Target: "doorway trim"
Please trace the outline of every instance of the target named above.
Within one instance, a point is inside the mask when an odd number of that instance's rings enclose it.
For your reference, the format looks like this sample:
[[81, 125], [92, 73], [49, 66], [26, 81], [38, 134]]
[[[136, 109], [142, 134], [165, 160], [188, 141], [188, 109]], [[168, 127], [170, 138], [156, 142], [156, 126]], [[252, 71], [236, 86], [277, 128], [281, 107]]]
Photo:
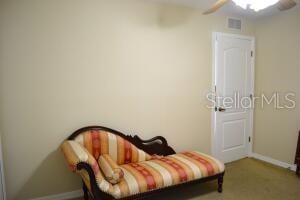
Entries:
[[1, 185], [3, 192], [2, 196], [3, 200], [6, 200], [7, 199], [6, 192], [5, 177], [4, 172], [3, 155], [2, 151], [3, 153], [2, 148], [2, 137], [0, 134], [0, 173], [1, 171], [0, 178], [2, 183], [2, 187]]
[[[254, 95], [255, 83], [255, 37], [242, 35], [225, 33], [219, 32], [213, 32], [212, 35], [212, 80], [211, 91], [215, 91], [216, 81], [216, 57], [215, 53], [217, 45], [217, 40], [218, 36], [224, 36], [231, 37], [237, 39], [245, 39], [251, 41], [251, 46], [253, 57], [252, 55], [251, 62], [251, 91]], [[216, 139], [217, 141], [216, 126], [216, 113], [214, 109], [212, 107], [211, 112], [211, 151], [212, 155], [216, 157], [217, 156]], [[254, 120], [254, 111], [252, 108], [250, 111], [250, 125], [249, 136], [251, 139], [248, 146], [248, 157], [252, 157], [253, 153], [253, 142]]]

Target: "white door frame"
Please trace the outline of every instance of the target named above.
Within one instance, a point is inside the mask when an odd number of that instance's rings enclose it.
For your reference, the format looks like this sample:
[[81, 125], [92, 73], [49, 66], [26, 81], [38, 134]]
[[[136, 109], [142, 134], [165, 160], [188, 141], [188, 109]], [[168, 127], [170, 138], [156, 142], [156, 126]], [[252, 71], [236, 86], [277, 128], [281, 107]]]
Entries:
[[[218, 36], [224, 36], [231, 37], [237, 39], [245, 39], [251, 41], [251, 46], [253, 57], [252, 55], [251, 62], [251, 92], [254, 96], [255, 65], [255, 37], [235, 34], [231, 34], [218, 32], [213, 32], [212, 37], [212, 86], [212, 90], [210, 91], [215, 91], [216, 81], [216, 57], [215, 52], [217, 45], [217, 40]], [[216, 113], [214, 109], [214, 107], [211, 112], [211, 126], [212, 134], [211, 138], [212, 142], [211, 151], [213, 156], [217, 156], [216, 142], [217, 138], [216, 129]], [[250, 125], [249, 136], [251, 140], [248, 146], [248, 157], [252, 157], [253, 151], [253, 126], [254, 122], [253, 121], [254, 113], [253, 109], [250, 109]]]
[[0, 170], [1, 172], [0, 177], [2, 184], [2, 188], [3, 192], [2, 196], [4, 200], [6, 200], [6, 187], [5, 183], [4, 170], [3, 158], [2, 149], [2, 139], [0, 134], [0, 166], [1, 170]]

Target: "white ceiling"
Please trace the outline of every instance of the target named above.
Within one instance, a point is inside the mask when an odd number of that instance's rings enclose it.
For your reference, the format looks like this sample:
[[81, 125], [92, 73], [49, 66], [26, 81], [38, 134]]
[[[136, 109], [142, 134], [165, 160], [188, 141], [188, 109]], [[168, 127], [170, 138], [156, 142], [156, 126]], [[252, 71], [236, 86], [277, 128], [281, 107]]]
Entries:
[[[264, 17], [278, 14], [280, 12], [275, 5], [264, 10], [257, 12], [255, 12], [251, 10], [245, 10], [237, 6], [232, 2], [230, 2], [219, 10], [218, 12], [234, 15], [246, 17], [252, 19], [256, 19]], [[218, 0], [149, 0], [152, 1], [174, 4], [185, 5], [185, 6], [196, 7], [203, 10], [203, 11], [211, 7], [211, 5], [217, 1]], [[298, 4], [297, 6], [292, 9], [299, 9], [300, 7], [300, 0], [296, 0]], [[290, 12], [288, 11], [283, 11], [286, 12]]]

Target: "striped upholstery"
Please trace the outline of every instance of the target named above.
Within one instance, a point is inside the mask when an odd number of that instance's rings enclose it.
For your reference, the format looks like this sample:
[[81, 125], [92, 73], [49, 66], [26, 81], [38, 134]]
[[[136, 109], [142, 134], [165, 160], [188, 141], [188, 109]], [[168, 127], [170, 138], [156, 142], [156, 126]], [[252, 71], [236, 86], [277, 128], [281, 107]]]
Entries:
[[101, 155], [99, 158], [98, 163], [102, 171], [105, 176], [105, 177], [110, 183], [115, 184], [120, 182], [124, 175], [124, 174], [121, 168], [111, 159], [109, 155], [105, 154], [106, 155]]
[[[74, 172], [80, 174], [85, 182], [89, 181], [89, 178], [86, 177], [87, 175], [86, 171], [77, 171], [76, 166], [78, 163], [82, 162], [87, 164], [90, 165], [94, 172], [98, 187], [100, 188], [100, 190], [104, 192], [109, 194], [114, 195], [114, 191], [115, 191], [112, 185], [103, 177], [98, 164], [94, 157], [80, 144], [74, 141], [66, 141], [61, 145], [61, 149], [66, 159], [70, 169]], [[86, 186], [90, 187], [90, 183]]]
[[[145, 192], [179, 184], [223, 173], [225, 169], [224, 164], [212, 157], [202, 153], [196, 152], [186, 152], [164, 157], [158, 156], [151, 156], [138, 149], [127, 141], [119, 137], [109, 133], [100, 131], [102, 132], [87, 132], [78, 136], [74, 141], [65, 141], [61, 147], [63, 153], [71, 170], [79, 174], [82, 178], [88, 188], [91, 189], [89, 174], [84, 170], [78, 171], [76, 167], [78, 163], [82, 162], [88, 164], [93, 170], [98, 186], [101, 191], [110, 195], [116, 199], [122, 198]], [[110, 183], [107, 178], [103, 176], [97, 160], [100, 156], [99, 163], [102, 165], [103, 158], [110, 158], [110, 164], [117, 160], [119, 166], [115, 163], [113, 167], [119, 167], [123, 172], [123, 177], [119, 182], [117, 181]], [[102, 168], [103, 172], [107, 170]]]
[[115, 194], [114, 198], [120, 198], [142, 193], [149, 191], [175, 185], [202, 178], [215, 175], [224, 172], [224, 165], [219, 161], [205, 154], [200, 153], [196, 152], [187, 152], [178, 154], [143, 162], [126, 164], [121, 166], [124, 173], [124, 179], [118, 184], [114, 185]]
[[121, 137], [111, 133], [104, 131], [100, 131], [94, 130], [96, 131], [89, 131], [81, 134], [75, 138], [75, 141], [82, 145], [94, 156], [97, 161], [100, 155], [108, 154], [118, 165], [129, 163], [135, 163], [151, 159], [150, 155], [139, 149], [129, 142]]

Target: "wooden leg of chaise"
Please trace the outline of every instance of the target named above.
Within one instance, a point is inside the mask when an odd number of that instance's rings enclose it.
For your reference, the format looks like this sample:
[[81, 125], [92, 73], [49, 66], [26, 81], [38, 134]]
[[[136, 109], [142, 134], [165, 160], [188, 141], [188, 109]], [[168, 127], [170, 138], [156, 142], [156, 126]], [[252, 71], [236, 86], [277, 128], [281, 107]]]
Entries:
[[84, 200], [89, 200], [89, 197], [88, 190], [84, 182], [83, 183], [83, 190], [84, 196]]
[[221, 193], [223, 192], [223, 176], [220, 176], [218, 179], [218, 192]]

